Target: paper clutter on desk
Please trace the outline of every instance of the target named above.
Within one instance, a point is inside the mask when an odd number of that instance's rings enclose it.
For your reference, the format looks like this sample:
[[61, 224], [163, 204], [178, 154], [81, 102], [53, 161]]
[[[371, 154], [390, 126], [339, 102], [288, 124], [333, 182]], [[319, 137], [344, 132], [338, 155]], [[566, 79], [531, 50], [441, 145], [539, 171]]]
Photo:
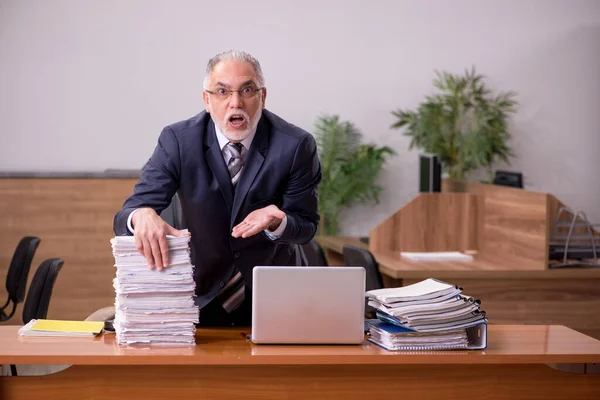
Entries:
[[376, 309], [377, 320], [370, 322], [369, 332], [371, 341], [389, 350], [416, 350], [479, 349], [487, 346], [487, 315], [480, 307], [481, 303], [477, 298], [462, 294], [462, 287], [430, 278], [426, 280], [402, 287], [379, 289], [366, 292], [368, 305]]
[[111, 243], [117, 271], [113, 284], [115, 291], [115, 314], [114, 325], [117, 342], [124, 345], [171, 346], [194, 345], [196, 328], [199, 318], [199, 310], [194, 302], [195, 292], [194, 269], [190, 259], [189, 244], [190, 236], [175, 237], [167, 236], [169, 252], [169, 265], [160, 271], [148, 268], [146, 259], [136, 251], [134, 238], [130, 236], [118, 236], [111, 239]]

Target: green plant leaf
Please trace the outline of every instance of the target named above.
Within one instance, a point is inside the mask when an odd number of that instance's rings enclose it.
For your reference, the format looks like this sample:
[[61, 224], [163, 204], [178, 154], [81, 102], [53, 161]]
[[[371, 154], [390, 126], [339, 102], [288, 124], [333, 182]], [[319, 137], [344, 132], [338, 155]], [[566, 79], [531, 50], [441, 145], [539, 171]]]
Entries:
[[397, 120], [390, 126], [395, 129], [403, 128], [405, 135], [411, 138], [409, 149], [418, 148], [428, 153], [436, 154], [445, 171], [454, 179], [464, 179], [473, 171], [480, 168], [490, 171], [494, 163], [500, 160], [508, 163], [514, 154], [509, 145], [508, 119], [510, 114], [514, 113], [518, 104], [515, 99], [516, 93], [511, 91], [494, 94], [485, 83], [483, 75], [477, 73], [474, 66], [465, 70], [464, 75], [456, 75], [443, 71], [435, 71], [433, 85], [437, 92], [425, 97], [425, 101], [414, 110], [397, 110], [391, 112]]
[[[362, 135], [352, 123], [340, 120], [338, 116], [325, 116], [317, 118], [315, 133], [322, 170], [322, 180], [319, 186], [319, 200], [318, 207], [321, 215], [320, 234], [333, 235], [337, 233], [339, 216], [342, 209], [356, 203], [372, 204], [378, 202], [382, 188], [376, 185], [377, 177], [388, 157], [395, 154], [393, 150], [387, 146], [379, 147], [372, 144], [361, 144]], [[404, 115], [402, 111], [398, 110], [399, 115]]]

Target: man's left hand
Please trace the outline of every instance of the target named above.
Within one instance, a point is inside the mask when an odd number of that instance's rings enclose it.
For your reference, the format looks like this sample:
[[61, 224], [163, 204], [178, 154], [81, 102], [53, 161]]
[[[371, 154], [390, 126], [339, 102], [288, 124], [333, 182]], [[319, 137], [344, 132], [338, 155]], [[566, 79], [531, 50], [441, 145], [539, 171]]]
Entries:
[[274, 230], [279, 226], [286, 214], [274, 205], [269, 205], [269, 206], [253, 211], [239, 224], [234, 227], [232, 231], [232, 236], [236, 238], [247, 238], [267, 229]]

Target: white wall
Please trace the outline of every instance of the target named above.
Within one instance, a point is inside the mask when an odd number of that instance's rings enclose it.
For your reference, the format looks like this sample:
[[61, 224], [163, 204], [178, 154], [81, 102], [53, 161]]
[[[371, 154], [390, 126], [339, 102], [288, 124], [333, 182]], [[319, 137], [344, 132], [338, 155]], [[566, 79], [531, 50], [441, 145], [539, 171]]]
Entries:
[[292, 2], [261, 0], [239, 2], [146, 0], [74, 1], [0, 0], [0, 171], [99, 171], [109, 168], [140, 168], [150, 155], [162, 126], [189, 117], [202, 109], [201, 83], [207, 59], [218, 52], [232, 48], [247, 50], [261, 61], [269, 90], [267, 107], [286, 119], [310, 131], [319, 113], [335, 113], [357, 124], [369, 141], [392, 146], [399, 154], [387, 166], [380, 180], [386, 190], [378, 207], [358, 207], [344, 215], [343, 232], [349, 234], [366, 234], [373, 226], [413, 197], [417, 193], [418, 152], [407, 152], [408, 139], [389, 127], [394, 122], [391, 109], [414, 107], [432, 90], [433, 69], [461, 72], [472, 65], [488, 77], [494, 89], [519, 91], [520, 109], [511, 124], [517, 158], [511, 169], [524, 171], [527, 188], [552, 193], [574, 208], [586, 210], [593, 220], [600, 221], [600, 1], [476, 1], [343, 1], [307, 0]]

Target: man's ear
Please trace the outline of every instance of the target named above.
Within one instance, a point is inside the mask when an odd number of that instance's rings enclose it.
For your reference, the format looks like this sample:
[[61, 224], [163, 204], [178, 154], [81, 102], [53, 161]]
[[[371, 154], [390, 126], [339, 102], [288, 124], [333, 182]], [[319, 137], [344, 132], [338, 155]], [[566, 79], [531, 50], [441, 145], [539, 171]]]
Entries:
[[262, 88], [262, 109], [265, 109], [266, 105], [267, 90], [266, 88]]
[[210, 113], [210, 100], [208, 95], [204, 90], [202, 94], [203, 95], [203, 99], [205, 103], [205, 108], [207, 113]]

